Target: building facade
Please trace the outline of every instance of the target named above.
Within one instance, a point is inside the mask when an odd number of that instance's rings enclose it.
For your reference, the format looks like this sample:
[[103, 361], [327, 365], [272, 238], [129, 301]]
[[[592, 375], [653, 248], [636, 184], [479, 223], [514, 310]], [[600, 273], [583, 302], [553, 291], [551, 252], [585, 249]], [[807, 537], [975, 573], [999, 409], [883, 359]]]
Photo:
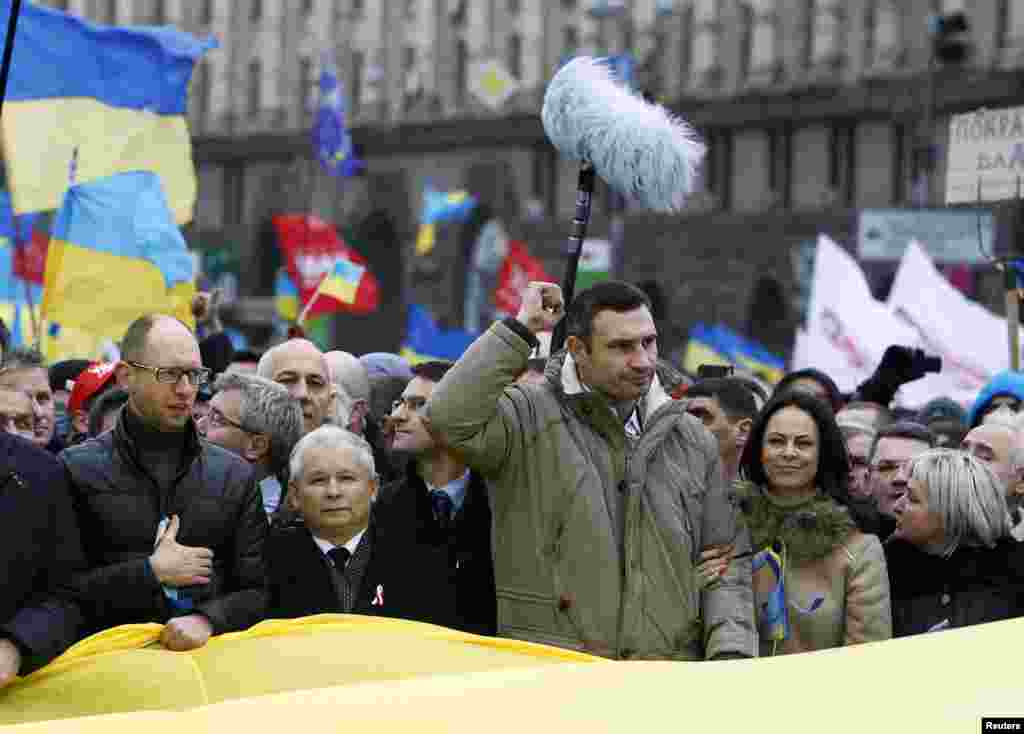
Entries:
[[[359, 231], [383, 275], [387, 306], [378, 317], [342, 320], [340, 327], [356, 351], [397, 346], [405, 302], [426, 302], [444, 322], [459, 323], [467, 262], [473, 253], [466, 232], [447, 232], [429, 257], [412, 255], [420, 193], [427, 180], [440, 188], [468, 188], [560, 276], [560, 253], [574, 207], [576, 167], [557, 158], [537, 118], [546, 83], [564, 60], [576, 54], [633, 54], [638, 86], [697, 126], [710, 145], [700, 186], [683, 215], [666, 219], [627, 209], [623, 222], [620, 272], [625, 278], [656, 281], [666, 296], [665, 336], [669, 349], [680, 343], [695, 320], [722, 321], [784, 351], [793, 331], [791, 248], [824, 231], [850, 247], [856, 238], [856, 210], [942, 202], [943, 161], [924, 179], [916, 152], [927, 142], [943, 144], [949, 115], [971, 109], [1024, 104], [1024, 0], [486, 0], [50, 0], [55, 5], [103, 23], [171, 23], [199, 35], [215, 34], [222, 42], [196, 69], [189, 106], [200, 192], [190, 238], [197, 243], [228, 243], [238, 251], [246, 296], [269, 296], [272, 271], [266, 218], [275, 211], [310, 210]], [[312, 159], [308, 132], [316, 102], [316, 84], [322, 51], [333, 53], [349, 96], [354, 139], [368, 165], [365, 177], [341, 181], [321, 175]], [[968, 16], [973, 53], [964, 65], [937, 70], [930, 85], [929, 15], [958, 10]], [[496, 109], [473, 93], [479, 63], [496, 60], [517, 80], [516, 91]], [[592, 234], [609, 237], [611, 196], [599, 195]], [[997, 278], [981, 273], [978, 281], [981, 300], [994, 300]], [[1004, 247], [1016, 237], [1016, 218], [1011, 215], [1000, 236]], [[258, 321], [257, 299], [238, 314]]]

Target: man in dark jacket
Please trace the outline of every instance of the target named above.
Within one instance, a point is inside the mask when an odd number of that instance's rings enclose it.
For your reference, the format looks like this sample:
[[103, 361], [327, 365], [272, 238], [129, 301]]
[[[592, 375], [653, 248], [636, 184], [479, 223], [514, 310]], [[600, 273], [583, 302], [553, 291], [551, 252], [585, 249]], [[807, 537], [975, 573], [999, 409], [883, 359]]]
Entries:
[[59, 461], [49, 453], [10, 433], [2, 432], [0, 436], [0, 589], [0, 688], [19, 674], [25, 674], [46, 663], [75, 640], [80, 620], [79, 609], [67, 599], [61, 599], [56, 593], [70, 575], [84, 567], [78, 526], [72, 511], [65, 478]]
[[167, 622], [161, 641], [168, 649], [185, 650], [202, 646], [212, 634], [244, 629], [258, 620], [263, 608], [264, 571], [262, 557], [267, 524], [251, 469], [241, 458], [202, 440], [190, 415], [198, 388], [209, 380], [209, 370], [203, 367], [195, 337], [184, 324], [168, 316], [150, 315], [133, 322], [124, 336], [118, 379], [131, 395], [113, 431], [66, 450], [61, 456], [69, 478], [90, 569], [72, 580], [91, 631], [128, 623]]
[[460, 458], [435, 440], [427, 430], [422, 420], [424, 408], [436, 385], [454, 364], [446, 361], [431, 361], [412, 367], [414, 376], [396, 402], [390, 417], [394, 434], [392, 449], [396, 454], [410, 456], [406, 476], [385, 488], [375, 510], [378, 516], [400, 517], [403, 525], [414, 527], [419, 542], [445, 550], [450, 573], [454, 575], [458, 628], [476, 634], [495, 635], [497, 630], [494, 569], [491, 548], [491, 515], [485, 482], [477, 473], [471, 472]]
[[304, 436], [296, 445], [290, 461], [287, 503], [301, 520], [289, 525], [273, 525], [267, 545], [270, 618], [292, 618], [324, 613], [351, 613], [403, 618], [455, 627], [454, 579], [448, 571], [447, 554], [444, 548], [419, 543], [415, 525], [406, 524], [402, 515], [378, 516], [372, 508], [379, 490], [372, 449], [365, 439], [337, 426], [325, 425]]

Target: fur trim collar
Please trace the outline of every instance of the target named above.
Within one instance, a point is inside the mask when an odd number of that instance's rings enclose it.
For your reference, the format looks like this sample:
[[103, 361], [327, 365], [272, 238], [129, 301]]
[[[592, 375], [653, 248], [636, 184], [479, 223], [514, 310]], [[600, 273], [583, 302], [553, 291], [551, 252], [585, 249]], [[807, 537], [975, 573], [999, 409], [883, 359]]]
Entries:
[[754, 550], [761, 550], [780, 540], [785, 546], [788, 559], [798, 563], [815, 561], [828, 555], [836, 546], [846, 543], [857, 530], [857, 526], [847, 510], [832, 499], [819, 493], [812, 497], [794, 502], [772, 497], [767, 491], [751, 482], [738, 480], [733, 485], [738, 502], [749, 528]]
[[[591, 392], [590, 388], [583, 384], [579, 378], [574, 359], [569, 351], [565, 349], [563, 362], [560, 369], [560, 373], [563, 391], [568, 396], [576, 395], [586, 392]], [[651, 416], [661, 407], [672, 399], [670, 395], [665, 390], [657, 373], [655, 373], [650, 387], [644, 399], [644, 418]]]

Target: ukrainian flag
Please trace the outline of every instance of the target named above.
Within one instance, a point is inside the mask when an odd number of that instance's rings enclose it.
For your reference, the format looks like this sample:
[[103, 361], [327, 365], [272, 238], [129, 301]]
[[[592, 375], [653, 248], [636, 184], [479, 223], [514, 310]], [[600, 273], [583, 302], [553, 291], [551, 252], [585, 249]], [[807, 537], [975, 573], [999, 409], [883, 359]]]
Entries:
[[321, 281], [313, 298], [325, 299], [347, 305], [355, 303], [358, 290], [361, 282], [367, 271], [363, 266], [344, 258], [338, 258], [335, 263], [333, 268]]
[[132, 320], [149, 313], [168, 313], [192, 325], [191, 302], [195, 293], [193, 259], [172, 217], [158, 177], [149, 171], [120, 174], [70, 188], [56, 217], [48, 252], [42, 310], [46, 319], [102, 337], [119, 340]]
[[[201, 41], [170, 27], [116, 28], [96, 25], [62, 12], [25, 3], [19, 16], [2, 122], [3, 152], [16, 213], [57, 209], [67, 186], [70, 162], [77, 151], [76, 182], [84, 183], [126, 171], [149, 170], [159, 174], [177, 223], [190, 222], [197, 189], [186, 117], [188, 86], [195, 62], [206, 51], [217, 46], [215, 39]], [[0, 32], [6, 33], [12, 3], [0, 2]]]
[[723, 342], [716, 328], [710, 327], [703, 323], [697, 323], [690, 331], [684, 361], [684, 370], [693, 375], [698, 374], [698, 369], [702, 364], [725, 365], [731, 365], [729, 349]]
[[465, 222], [477, 205], [477, 199], [464, 190], [444, 192], [435, 190], [429, 184], [424, 190], [424, 201], [420, 227], [417, 238], [416, 251], [418, 255], [428, 255], [432, 250], [436, 241], [436, 229], [438, 224], [451, 221]]
[[300, 312], [300, 298], [299, 291], [284, 268], [280, 268], [275, 276], [274, 294], [276, 310], [279, 317], [288, 322], [295, 322]]
[[406, 338], [400, 353], [411, 365], [428, 361], [439, 360], [457, 361], [477, 337], [473, 334], [459, 329], [442, 330], [423, 306], [413, 304], [408, 307]]

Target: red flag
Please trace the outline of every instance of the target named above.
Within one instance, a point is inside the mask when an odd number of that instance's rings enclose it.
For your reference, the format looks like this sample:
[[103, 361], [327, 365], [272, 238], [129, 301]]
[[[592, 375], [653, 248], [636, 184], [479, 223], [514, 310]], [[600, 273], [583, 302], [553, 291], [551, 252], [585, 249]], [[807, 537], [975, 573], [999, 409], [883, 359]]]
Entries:
[[538, 260], [530, 256], [523, 241], [509, 240], [507, 254], [499, 272], [498, 283], [494, 297], [496, 308], [503, 314], [514, 317], [519, 311], [522, 293], [529, 281], [544, 281], [553, 282]]
[[[343, 240], [332, 225], [313, 215], [289, 214], [273, 216], [272, 221], [290, 278], [298, 286], [300, 302], [303, 307], [314, 294], [325, 274], [333, 271], [336, 263], [345, 260], [366, 267], [367, 260]], [[318, 298], [308, 313], [307, 319], [327, 313], [341, 311], [364, 314], [375, 311], [379, 304], [379, 288], [377, 279], [368, 271], [361, 280], [353, 303], [345, 304], [334, 299]]]
[[49, 236], [45, 231], [33, 230], [30, 239], [18, 242], [13, 251], [13, 274], [19, 278], [40, 285], [44, 285], [44, 279]]

